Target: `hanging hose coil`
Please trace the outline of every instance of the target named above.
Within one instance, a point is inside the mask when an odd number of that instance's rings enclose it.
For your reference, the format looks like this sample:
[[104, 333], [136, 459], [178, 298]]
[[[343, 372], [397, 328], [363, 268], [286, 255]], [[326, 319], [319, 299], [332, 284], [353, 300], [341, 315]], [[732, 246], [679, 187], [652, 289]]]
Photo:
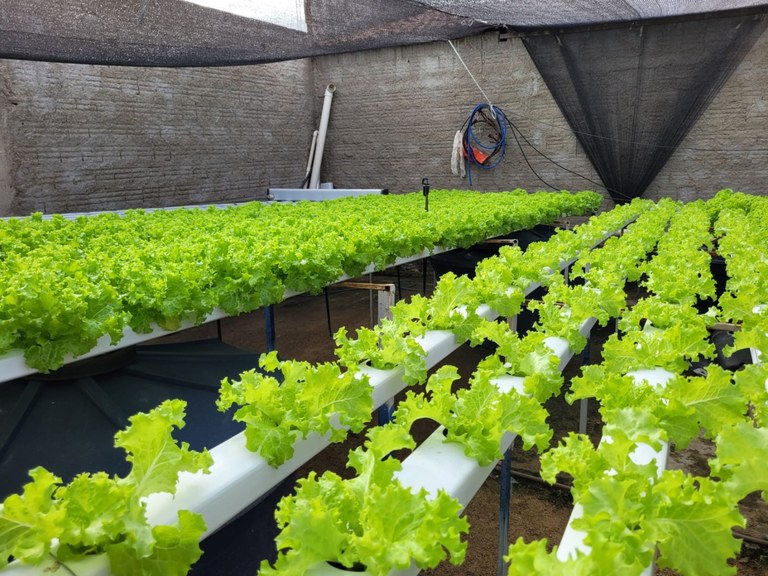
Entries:
[[[466, 159], [469, 183], [472, 187], [472, 166], [482, 169], [489, 170], [494, 168], [503, 160], [506, 153], [506, 139], [509, 122], [503, 111], [498, 107], [484, 103], [479, 103], [472, 111], [462, 127], [466, 127], [462, 141], [463, 155]], [[483, 128], [487, 142], [481, 141], [478, 135], [478, 128]]]

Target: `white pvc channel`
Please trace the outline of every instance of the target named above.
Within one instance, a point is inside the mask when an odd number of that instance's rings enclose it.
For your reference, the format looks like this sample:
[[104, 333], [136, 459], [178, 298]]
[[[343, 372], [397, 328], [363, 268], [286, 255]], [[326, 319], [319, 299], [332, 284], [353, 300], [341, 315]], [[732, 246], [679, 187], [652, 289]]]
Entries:
[[[440, 489], [460, 502], [465, 508], [494, 469], [498, 461], [481, 467], [476, 460], [466, 455], [463, 446], [457, 443], [445, 442], [442, 425], [404, 460], [402, 470], [395, 474], [401, 483], [416, 493], [423, 489], [432, 497], [436, 497]], [[561, 372], [574, 354], [566, 340], [558, 337], [549, 337], [544, 342], [560, 360], [559, 368]], [[495, 380], [497, 387], [504, 393], [514, 390], [520, 394], [525, 394], [523, 383], [525, 378], [518, 376], [503, 376]], [[353, 573], [324, 564], [319, 564], [309, 570], [306, 576], [337, 576]], [[517, 435], [508, 431], [502, 438], [499, 449], [503, 455], [510, 447]], [[390, 576], [415, 576], [421, 570], [414, 565], [405, 570], [390, 571]], [[580, 332], [584, 337], [588, 337], [597, 319], [591, 317], [582, 324]], [[359, 576], [370, 576], [369, 572], [362, 572]]]
[[[573, 521], [583, 516], [583, 507], [577, 502], [574, 507], [557, 551], [557, 558], [563, 562], [569, 559], [575, 559], [578, 553], [591, 554], [591, 548], [583, 542], [587, 533], [573, 528]], [[650, 445], [643, 443], [638, 443], [637, 447], [630, 455], [630, 459], [636, 464], [640, 466], [655, 462], [657, 475], [661, 475], [667, 466], [669, 443], [663, 443], [662, 447], [658, 450], [653, 449]], [[645, 381], [655, 387], [664, 387], [674, 374], [662, 368], [655, 368], [633, 371], [628, 374], [638, 383]], [[654, 572], [654, 563], [642, 570], [642, 576], [651, 576]], [[611, 442], [610, 436], [604, 435], [599, 443], [604, 441]]]
[[[155, 325], [151, 332], [142, 334], [136, 332], [129, 327], [124, 328], [122, 339], [116, 344], [112, 346], [110, 335], [105, 335], [100, 338], [94, 348], [85, 354], [75, 357], [68, 355], [65, 359], [65, 365], [74, 362], [114, 351], [126, 347], [134, 345], [207, 323], [229, 317], [227, 313], [220, 309], [215, 309], [202, 323], [196, 324], [191, 320], [184, 321], [179, 329], [174, 331], [169, 331]], [[0, 383], [12, 380], [38, 372], [26, 364], [23, 350], [16, 349], [8, 352], [0, 358]], [[423, 259], [429, 256], [446, 252], [453, 248], [436, 247], [431, 250], [426, 249], [419, 253], [408, 257], [397, 258], [391, 266], [396, 266]], [[283, 296], [284, 300], [302, 293], [286, 289]], [[365, 275], [378, 271], [372, 263], [360, 275]], [[334, 283], [348, 280], [353, 277], [345, 275], [337, 279]]]
[[277, 202], [295, 202], [307, 200], [311, 201], [336, 199], [344, 197], [355, 197], [369, 195], [379, 195], [384, 193], [385, 189], [326, 189], [322, 188], [296, 189], [282, 188], [284, 189], [268, 188], [268, 194], [271, 199]]

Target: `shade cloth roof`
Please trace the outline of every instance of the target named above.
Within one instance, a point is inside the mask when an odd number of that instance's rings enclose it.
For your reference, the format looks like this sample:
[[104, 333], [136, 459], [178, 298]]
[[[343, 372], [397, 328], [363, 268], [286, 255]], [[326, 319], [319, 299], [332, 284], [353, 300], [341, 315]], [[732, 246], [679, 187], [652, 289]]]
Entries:
[[474, 18], [492, 24], [504, 25], [514, 29], [530, 29], [590, 25], [704, 14], [708, 13], [764, 6], [768, 3], [753, 0], [550, 0], [424, 0], [417, 2], [454, 15]]
[[554, 27], [589, 25], [698, 14], [735, 9], [768, 9], [768, 2], [747, 0], [402, 0], [122, 0], [5, 0], [0, 3], [0, 58], [138, 66], [207, 66], [257, 63], [457, 38], [495, 27], [526, 30]]

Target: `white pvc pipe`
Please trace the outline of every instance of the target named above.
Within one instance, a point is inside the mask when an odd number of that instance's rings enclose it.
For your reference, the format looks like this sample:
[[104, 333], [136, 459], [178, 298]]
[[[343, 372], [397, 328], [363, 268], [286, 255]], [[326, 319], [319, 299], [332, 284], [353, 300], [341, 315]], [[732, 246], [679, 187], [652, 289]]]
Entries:
[[[136, 333], [129, 327], [124, 328], [122, 340], [112, 345], [110, 335], [100, 337], [95, 347], [85, 354], [75, 357], [70, 354], [65, 357], [64, 364], [69, 364], [75, 361], [92, 357], [168, 335], [194, 326], [229, 317], [223, 310], [216, 308], [199, 324], [192, 319], [184, 320], [178, 330], [166, 330], [153, 324], [151, 333]], [[38, 371], [29, 367], [26, 363], [23, 350], [13, 349], [0, 356], [0, 384], [35, 373]], [[423, 259], [429, 256], [446, 252], [451, 248], [437, 246], [431, 249], [425, 249], [418, 253], [407, 257], [399, 257], [390, 265], [395, 266]], [[380, 270], [381, 266], [369, 264], [361, 274], [367, 274]], [[301, 293], [287, 288], [282, 295], [285, 300]], [[330, 284], [347, 280], [352, 277], [343, 275]]]
[[329, 200], [346, 197], [377, 194], [381, 195], [386, 190], [381, 188], [359, 189], [336, 188], [334, 189], [320, 189], [310, 190], [303, 188], [268, 188], [269, 197], [276, 202], [294, 202], [306, 200], [315, 201]]
[[324, 101], [322, 111], [313, 161], [311, 178], [309, 186], [310, 189], [318, 189], [320, 181], [320, 168], [323, 156], [332, 100], [336, 88], [334, 84], [328, 84], [325, 91]]
[[[574, 507], [563, 535], [556, 556], [562, 562], [576, 558], [579, 552], [586, 554], [591, 553], [591, 548], [584, 542], [587, 533], [573, 528], [573, 521], [583, 516], [584, 512], [583, 507], [577, 502]], [[655, 462], [657, 475], [661, 475], [667, 466], [669, 450], [669, 442], [664, 442], [658, 451], [645, 443], [638, 443], [635, 449], [629, 456], [632, 461], [639, 465], [643, 465]], [[664, 387], [674, 374], [662, 368], [656, 368], [636, 370], [628, 373], [637, 383], [645, 381], [654, 387]], [[652, 576], [654, 572], [654, 561], [644, 569], [640, 576]], [[610, 436], [604, 435], [600, 442], [610, 442]]]
[[307, 164], [305, 172], [304, 183], [301, 188], [308, 188], [310, 180], [311, 180], [310, 176], [312, 171], [313, 160], [314, 158], [319, 131], [315, 130], [313, 134]]

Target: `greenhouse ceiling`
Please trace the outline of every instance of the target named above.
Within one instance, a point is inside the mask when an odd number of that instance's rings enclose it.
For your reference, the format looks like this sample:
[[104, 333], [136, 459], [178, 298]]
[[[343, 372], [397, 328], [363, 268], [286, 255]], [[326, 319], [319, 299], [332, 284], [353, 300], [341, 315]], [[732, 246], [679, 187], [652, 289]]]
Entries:
[[495, 28], [530, 32], [555, 28], [614, 24], [668, 18], [707, 18], [727, 11], [766, 12], [768, 3], [750, 0], [419, 0], [122, 0], [4, 0], [0, 5], [0, 57], [5, 58], [63, 62], [142, 66], [201, 66], [250, 64], [458, 38]]

